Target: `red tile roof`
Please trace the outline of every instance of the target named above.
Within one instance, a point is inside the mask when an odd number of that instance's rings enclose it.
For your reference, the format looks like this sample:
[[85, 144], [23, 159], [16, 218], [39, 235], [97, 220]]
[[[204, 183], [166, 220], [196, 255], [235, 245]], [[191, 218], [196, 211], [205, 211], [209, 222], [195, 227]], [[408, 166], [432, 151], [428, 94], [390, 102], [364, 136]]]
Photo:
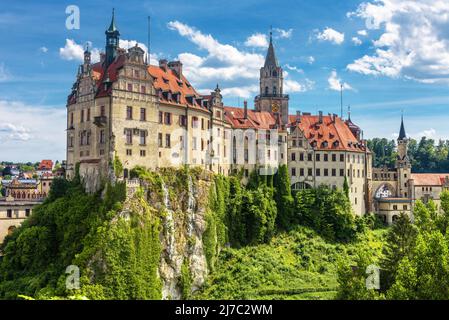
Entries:
[[318, 115], [301, 115], [299, 125], [296, 124], [296, 115], [289, 115], [290, 126], [293, 127], [298, 126], [308, 140], [311, 145], [316, 144], [316, 150], [336, 150], [358, 152], [365, 152], [367, 149], [354, 135], [345, 121], [338, 117], [330, 116], [322, 116], [323, 121], [320, 125]]
[[245, 120], [244, 113], [244, 109], [240, 108], [232, 107], [224, 107], [226, 120], [231, 124], [233, 128], [244, 129], [258, 129], [265, 130], [272, 129], [276, 123], [276, 119], [271, 113], [267, 112], [259, 112], [252, 110], [248, 110], [248, 116]]
[[445, 184], [446, 178], [447, 176], [449, 179], [449, 173], [442, 173], [434, 174], [430, 173], [432, 174], [412, 174], [411, 177], [414, 181], [415, 186], [441, 186]]
[[51, 160], [42, 160], [39, 165], [38, 170], [51, 170], [53, 167], [53, 161]]

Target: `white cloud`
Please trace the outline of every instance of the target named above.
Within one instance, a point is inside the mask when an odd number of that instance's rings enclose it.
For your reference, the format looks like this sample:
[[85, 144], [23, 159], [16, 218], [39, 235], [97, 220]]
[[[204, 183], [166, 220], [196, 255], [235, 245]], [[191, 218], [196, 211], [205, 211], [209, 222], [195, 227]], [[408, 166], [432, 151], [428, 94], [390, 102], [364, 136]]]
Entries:
[[288, 39], [291, 38], [291, 37], [293, 33], [293, 29], [289, 28], [291, 29], [286, 30], [278, 28], [273, 29], [278, 33], [278, 37], [280, 38], [284, 38]]
[[342, 82], [342, 81], [338, 76], [336, 70], [333, 70], [330, 75], [328, 79], [329, 89], [336, 91], [340, 91], [341, 89], [346, 90], [353, 90], [353, 89], [348, 83]]
[[328, 41], [338, 45], [342, 44], [344, 41], [345, 37], [344, 33], [341, 33], [331, 28], [328, 27], [321, 32], [320, 32], [316, 35], [317, 39], [323, 41]]
[[437, 135], [437, 133], [435, 129], [431, 128], [430, 129], [424, 130], [415, 134], [412, 134], [412, 138], [413, 137], [416, 139], [420, 139], [423, 137], [425, 137], [429, 139], [435, 139], [435, 138]]
[[66, 42], [64, 47], [59, 49], [59, 53], [61, 58], [65, 60], [70, 60], [68, 61], [74, 60], [83, 61], [83, 51], [84, 53], [83, 47], [75, 42], [74, 40], [70, 39], [66, 39]]
[[9, 72], [6, 68], [4, 64], [5, 63], [0, 63], [0, 82], [3, 82], [9, 80], [11, 77]]
[[374, 41], [374, 51], [356, 60], [347, 66], [349, 70], [367, 75], [395, 77], [402, 77], [425, 83], [449, 83], [449, 35], [447, 31], [449, 27], [449, 1], [419, 0], [377, 0], [362, 3], [355, 12], [348, 13], [348, 16], [354, 16], [365, 20], [367, 29], [381, 31], [380, 37]]
[[315, 58], [313, 56], [309, 56], [308, 58], [308, 62], [309, 64], [313, 64], [315, 62]]
[[250, 47], [263, 48], [267, 48], [269, 44], [266, 35], [260, 33], [256, 33], [247, 38], [246, 43], [245, 41], [245, 46]]
[[[249, 98], [259, 92], [259, 86], [258, 82], [260, 70], [264, 63], [264, 55], [257, 53], [251, 53], [240, 50], [230, 45], [221, 43], [210, 35], [205, 34], [194, 28], [178, 21], [172, 21], [167, 24], [168, 28], [177, 32], [206, 52], [206, 56], [200, 56], [196, 54], [185, 52], [178, 55], [178, 59], [183, 63], [183, 71], [186, 76], [200, 92], [207, 92], [205, 88], [213, 88], [218, 82], [222, 90], [223, 95], [231, 97], [242, 97]], [[288, 78], [288, 74], [285, 72], [285, 77], [284, 86], [286, 92], [299, 92], [309, 88], [305, 85]], [[264, 40], [259, 40], [266, 36], [249, 38], [246, 40], [251, 40], [251, 45], [262, 45]], [[268, 42], [264, 45], [268, 46]]]
[[353, 43], [357, 46], [361, 45], [362, 43], [362, 41], [357, 37], [352, 37], [352, 39], [351, 39]]
[[298, 73], [303, 74], [304, 72], [303, 70], [295, 66], [291, 66], [288, 64], [286, 64], [285, 67], [286, 69], [297, 72]]
[[40, 51], [43, 53], [47, 53], [48, 52], [48, 48], [44, 46], [43, 46], [39, 48], [39, 52]]
[[64, 106], [58, 107], [33, 106], [17, 101], [12, 101], [0, 100], [0, 113], [2, 116], [0, 119], [0, 144], [3, 150], [9, 150], [5, 153], [2, 153], [3, 160], [16, 161], [37, 161], [44, 158], [60, 159], [65, 159], [65, 141], [66, 111]]
[[360, 36], [367, 36], [368, 34], [367, 30], [360, 30], [356, 33]]

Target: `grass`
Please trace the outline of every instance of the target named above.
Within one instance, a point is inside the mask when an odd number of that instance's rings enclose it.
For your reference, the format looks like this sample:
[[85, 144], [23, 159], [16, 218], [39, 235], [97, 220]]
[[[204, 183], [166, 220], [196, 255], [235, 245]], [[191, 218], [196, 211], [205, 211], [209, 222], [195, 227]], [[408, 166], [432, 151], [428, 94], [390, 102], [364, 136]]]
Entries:
[[193, 299], [248, 299], [253, 300], [266, 299], [287, 300], [291, 299], [300, 300], [310, 300], [335, 299], [337, 287], [337, 261], [343, 257], [351, 257], [358, 246], [368, 246], [378, 251], [382, 248], [382, 237], [386, 230], [377, 230], [360, 236], [358, 240], [350, 244], [330, 243], [325, 241], [313, 231], [304, 227], [300, 227], [288, 233], [279, 234], [268, 244], [261, 245], [239, 249], [228, 248], [222, 250], [216, 270], [209, 277], [206, 286], [194, 295]]

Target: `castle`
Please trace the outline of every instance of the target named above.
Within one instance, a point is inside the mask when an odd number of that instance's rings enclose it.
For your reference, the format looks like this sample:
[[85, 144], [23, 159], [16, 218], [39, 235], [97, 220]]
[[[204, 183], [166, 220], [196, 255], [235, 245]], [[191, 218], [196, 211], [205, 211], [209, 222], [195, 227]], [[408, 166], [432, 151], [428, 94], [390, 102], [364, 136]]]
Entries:
[[247, 102], [240, 108], [224, 105], [219, 86], [207, 96], [199, 94], [184, 75], [181, 61], [160, 60], [158, 65], [150, 65], [144, 51], [137, 45], [127, 50], [118, 47], [120, 34], [116, 26], [114, 14], [106, 33], [106, 47], [99, 63], [91, 63], [91, 54], [87, 48], [84, 54], [84, 62], [79, 68], [76, 80], [67, 101], [67, 178], [74, 177], [75, 164], [79, 163], [80, 174], [88, 183], [88, 189], [94, 190], [99, 187], [101, 179], [110, 176], [115, 158], [123, 163], [123, 177], [128, 179], [130, 170], [137, 165], [152, 169], [183, 165], [200, 166], [207, 170], [226, 175], [242, 170], [246, 180], [252, 170], [258, 169], [260, 173], [272, 174], [279, 165], [288, 165], [293, 191], [325, 185], [342, 189], [346, 179], [349, 186], [349, 196], [355, 214], [360, 215], [375, 211], [383, 215], [386, 222], [391, 222], [400, 211], [410, 212], [413, 200], [419, 193], [411, 190], [414, 177], [411, 173], [410, 163], [406, 155], [407, 141], [403, 127], [399, 139], [399, 152], [401, 156], [397, 163], [397, 171], [393, 172], [372, 168], [372, 155], [361, 135], [361, 129], [351, 121], [350, 115], [346, 120], [334, 114], [289, 113], [289, 96], [284, 94], [283, 70], [277, 59], [271, 35], [265, 62], [260, 71], [260, 92], [254, 101], [254, 109], [249, 108]]

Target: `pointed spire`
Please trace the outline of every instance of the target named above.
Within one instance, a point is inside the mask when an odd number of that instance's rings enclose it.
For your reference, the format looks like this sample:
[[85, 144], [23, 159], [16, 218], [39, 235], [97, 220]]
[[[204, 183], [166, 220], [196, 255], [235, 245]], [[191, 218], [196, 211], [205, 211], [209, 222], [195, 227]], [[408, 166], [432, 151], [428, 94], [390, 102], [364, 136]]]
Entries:
[[348, 106], [348, 121], [352, 122], [351, 121], [351, 108], [349, 104]]
[[402, 140], [406, 139], [406, 134], [405, 130], [404, 121], [403, 113], [402, 112], [401, 119], [401, 124], [400, 131], [399, 135], [398, 140]]
[[111, 23], [107, 31], [111, 33], [116, 32], [114, 31], [118, 31], [117, 30], [115, 23], [115, 10], [113, 7], [112, 12], [112, 18]]
[[275, 52], [272, 39], [272, 27], [270, 30], [270, 41], [268, 50], [265, 62], [265, 67], [273, 67], [278, 68], [279, 66], [275, 53]]

